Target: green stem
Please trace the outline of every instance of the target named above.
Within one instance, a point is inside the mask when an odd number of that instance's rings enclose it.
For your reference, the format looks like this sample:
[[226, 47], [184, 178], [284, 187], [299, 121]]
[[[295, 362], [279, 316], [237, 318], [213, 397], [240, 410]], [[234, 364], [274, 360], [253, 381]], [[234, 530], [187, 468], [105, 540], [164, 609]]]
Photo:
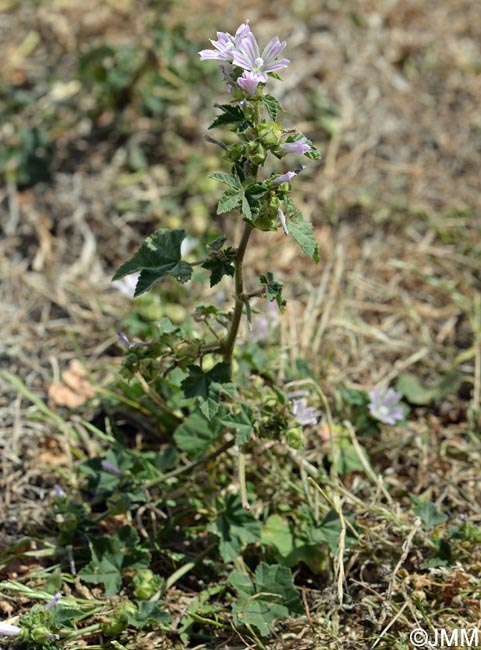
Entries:
[[198, 466], [204, 463], [209, 463], [230, 448], [234, 446], [236, 440], [228, 440], [221, 445], [220, 447], [209, 454], [201, 458], [186, 465], [179, 467], [172, 471], [159, 477], [156, 477], [146, 482], [143, 486], [148, 489], [158, 484], [162, 483], [187, 472], [191, 472]]
[[153, 595], [149, 600], [151, 602], [156, 601], [169, 589], [185, 575], [190, 572], [193, 568], [207, 556], [216, 548], [217, 544], [216, 542], [208, 547], [194, 560], [190, 561], [183, 565], [167, 578], [162, 588]]
[[246, 478], [246, 457], [244, 451], [239, 451], [238, 460], [238, 474], [240, 489], [241, 500], [242, 506], [244, 510], [250, 510], [250, 505], [248, 499], [247, 493]]
[[243, 261], [248, 241], [253, 228], [249, 223], [245, 223], [241, 240], [237, 252], [234, 264], [235, 268], [235, 305], [234, 312], [224, 349], [224, 361], [230, 363], [232, 359], [233, 351], [240, 323], [244, 304], [243, 279]]

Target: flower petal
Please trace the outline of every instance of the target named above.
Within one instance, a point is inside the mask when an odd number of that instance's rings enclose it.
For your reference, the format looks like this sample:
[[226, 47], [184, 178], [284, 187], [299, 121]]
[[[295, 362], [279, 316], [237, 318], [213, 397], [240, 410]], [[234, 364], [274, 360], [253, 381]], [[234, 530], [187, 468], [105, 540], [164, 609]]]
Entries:
[[237, 51], [233, 51], [233, 64], [242, 68], [246, 70], [250, 71], [253, 66], [246, 54]]
[[268, 44], [264, 49], [261, 56], [266, 64], [273, 62], [276, 57], [283, 51], [287, 44], [286, 42], [280, 42], [279, 37], [274, 37]]
[[255, 36], [250, 32], [238, 43], [238, 49], [241, 53], [245, 55], [251, 66], [255, 66], [255, 61], [260, 55], [259, 47], [256, 40]]
[[281, 60], [273, 62], [273, 63], [266, 65], [262, 66], [266, 72], [271, 72], [282, 69], [286, 68], [290, 64], [290, 60], [286, 59], [281, 59]]

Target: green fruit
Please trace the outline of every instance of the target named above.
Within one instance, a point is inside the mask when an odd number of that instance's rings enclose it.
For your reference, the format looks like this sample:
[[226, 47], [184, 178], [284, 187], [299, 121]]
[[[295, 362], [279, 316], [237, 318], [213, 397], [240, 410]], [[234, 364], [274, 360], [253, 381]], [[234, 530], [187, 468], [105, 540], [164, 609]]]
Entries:
[[139, 569], [133, 577], [134, 588], [135, 587], [134, 591], [135, 597], [139, 600], [146, 600], [152, 597], [160, 588], [163, 582], [161, 577], [156, 575], [149, 569]]
[[259, 140], [261, 141], [263, 145], [270, 149], [278, 147], [282, 141], [282, 129], [277, 123], [273, 122], [266, 121], [262, 121], [259, 125], [257, 129], [257, 135]]
[[262, 165], [265, 161], [267, 154], [266, 150], [261, 143], [256, 141], [252, 141], [247, 145], [246, 150], [246, 157], [256, 166]]
[[244, 153], [243, 148], [241, 145], [237, 144], [229, 148], [228, 152], [227, 153], [227, 157], [231, 162], [235, 162], [239, 160], [243, 154]]
[[112, 619], [114, 620], [106, 622], [101, 625], [102, 632], [107, 636], [116, 636], [123, 632], [127, 625], [127, 620], [123, 621], [116, 619]]
[[301, 426], [289, 430], [287, 433], [287, 441], [290, 447], [297, 449], [302, 449], [304, 446], [304, 435]]
[[178, 304], [167, 304], [165, 307], [165, 315], [174, 323], [181, 323], [185, 321], [187, 317], [186, 311], [184, 307]]
[[47, 627], [43, 626], [38, 626], [40, 627], [36, 627], [31, 631], [30, 636], [33, 641], [40, 644], [44, 644], [48, 641], [51, 641], [52, 637], [52, 633]]
[[137, 310], [142, 319], [146, 321], [158, 321], [163, 315], [163, 310], [159, 300], [155, 297], [151, 296], [142, 296], [137, 302]]

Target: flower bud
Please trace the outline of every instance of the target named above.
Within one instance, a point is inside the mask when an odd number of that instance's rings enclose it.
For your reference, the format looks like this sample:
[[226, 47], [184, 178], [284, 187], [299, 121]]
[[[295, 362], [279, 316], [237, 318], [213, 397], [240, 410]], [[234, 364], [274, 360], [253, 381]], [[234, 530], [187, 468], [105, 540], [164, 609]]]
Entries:
[[113, 614], [109, 620], [102, 623], [101, 628], [103, 633], [108, 636], [115, 636], [121, 633], [128, 625], [128, 614], [135, 615], [137, 612], [137, 608], [134, 603], [127, 601], [122, 603], [114, 610]]
[[257, 137], [260, 142], [265, 146], [270, 149], [279, 147], [282, 141], [282, 131], [280, 127], [277, 123], [273, 122], [266, 121], [262, 121], [259, 125], [257, 129]]
[[39, 644], [46, 644], [47, 642], [52, 640], [52, 634], [50, 630], [45, 626], [38, 626], [31, 630], [30, 634], [31, 640]]
[[227, 153], [227, 157], [229, 161], [234, 162], [238, 161], [242, 156], [243, 154], [243, 148], [240, 144], [236, 144], [232, 146], [231, 146], [228, 151]]
[[277, 190], [278, 194], [283, 196], [289, 194], [291, 190], [291, 187], [289, 182], [282, 182], [277, 185]]
[[137, 600], [147, 600], [153, 596], [159, 590], [164, 580], [159, 576], [155, 575], [150, 569], [139, 569], [133, 577], [134, 588], [135, 586], [134, 593]]
[[273, 231], [277, 230], [277, 213], [274, 218], [270, 213], [265, 213], [258, 216], [253, 222], [254, 227], [260, 230], [265, 231]]
[[264, 164], [267, 154], [266, 150], [260, 142], [256, 141], [252, 141], [247, 145], [246, 150], [246, 156], [256, 167]]
[[287, 441], [289, 446], [294, 449], [302, 449], [304, 445], [304, 436], [303, 432], [302, 427], [299, 426], [288, 430], [287, 435]]

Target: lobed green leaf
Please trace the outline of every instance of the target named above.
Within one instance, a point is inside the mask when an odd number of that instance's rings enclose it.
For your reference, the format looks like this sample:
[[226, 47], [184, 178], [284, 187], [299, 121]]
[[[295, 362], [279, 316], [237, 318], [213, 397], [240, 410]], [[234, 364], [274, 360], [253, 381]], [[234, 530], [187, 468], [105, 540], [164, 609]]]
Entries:
[[271, 565], [261, 562], [258, 566], [255, 573], [256, 582], [255, 588], [248, 576], [238, 571], [232, 572], [228, 580], [238, 592], [238, 598], [233, 607], [233, 613], [236, 620], [240, 623], [257, 628], [261, 636], [267, 636], [272, 632], [274, 625], [277, 620], [300, 614], [304, 611], [299, 593], [295, 588], [291, 572], [288, 568], [278, 565]]
[[145, 240], [135, 254], [119, 268], [113, 277], [114, 281], [136, 272], [140, 273], [134, 295], [138, 296], [149, 289], [168, 273], [178, 280], [183, 283], [189, 280], [192, 274], [192, 266], [181, 259], [181, 244], [186, 235], [183, 229], [168, 230], [164, 229], [159, 229]]
[[279, 111], [283, 111], [284, 110], [278, 100], [274, 96], [267, 94], [261, 98], [262, 103], [264, 104], [269, 115], [272, 121], [276, 121], [277, 117]]
[[268, 302], [276, 301], [280, 309], [282, 310], [286, 307], [286, 302], [282, 295], [283, 282], [279, 280], [276, 280], [271, 272], [267, 272], [267, 274], [259, 276], [259, 283], [265, 287], [266, 293], [266, 298]]
[[301, 248], [315, 263], [319, 263], [320, 259], [319, 255], [318, 246], [314, 234], [312, 223], [304, 220], [300, 211], [296, 210], [293, 215], [289, 218], [288, 223], [289, 231]]
[[208, 177], [226, 184], [235, 189], [242, 189], [242, 185], [238, 177], [234, 175], [221, 172], [215, 172]]
[[237, 253], [230, 247], [218, 255], [207, 260], [202, 265], [202, 267], [210, 271], [210, 285], [211, 287], [215, 285], [226, 275], [233, 277], [235, 272], [235, 268], [233, 262]]
[[210, 123], [209, 129], [227, 125], [236, 125], [238, 130], [241, 131], [245, 130], [247, 127], [252, 125], [252, 122], [246, 118], [242, 110], [239, 106], [227, 105], [218, 105], [222, 112], [221, 115], [217, 116], [211, 124]]
[[232, 562], [240, 553], [242, 548], [248, 544], [259, 542], [261, 535], [261, 528], [259, 523], [251, 512], [245, 510], [238, 495], [228, 494], [223, 502], [221, 502], [221, 509], [213, 523], [209, 526], [209, 530], [220, 538], [219, 545], [219, 550], [222, 557], [225, 562]]
[[217, 214], [222, 214], [230, 211], [236, 208], [243, 201], [244, 195], [243, 190], [229, 189], [224, 192], [219, 201], [217, 210]]

